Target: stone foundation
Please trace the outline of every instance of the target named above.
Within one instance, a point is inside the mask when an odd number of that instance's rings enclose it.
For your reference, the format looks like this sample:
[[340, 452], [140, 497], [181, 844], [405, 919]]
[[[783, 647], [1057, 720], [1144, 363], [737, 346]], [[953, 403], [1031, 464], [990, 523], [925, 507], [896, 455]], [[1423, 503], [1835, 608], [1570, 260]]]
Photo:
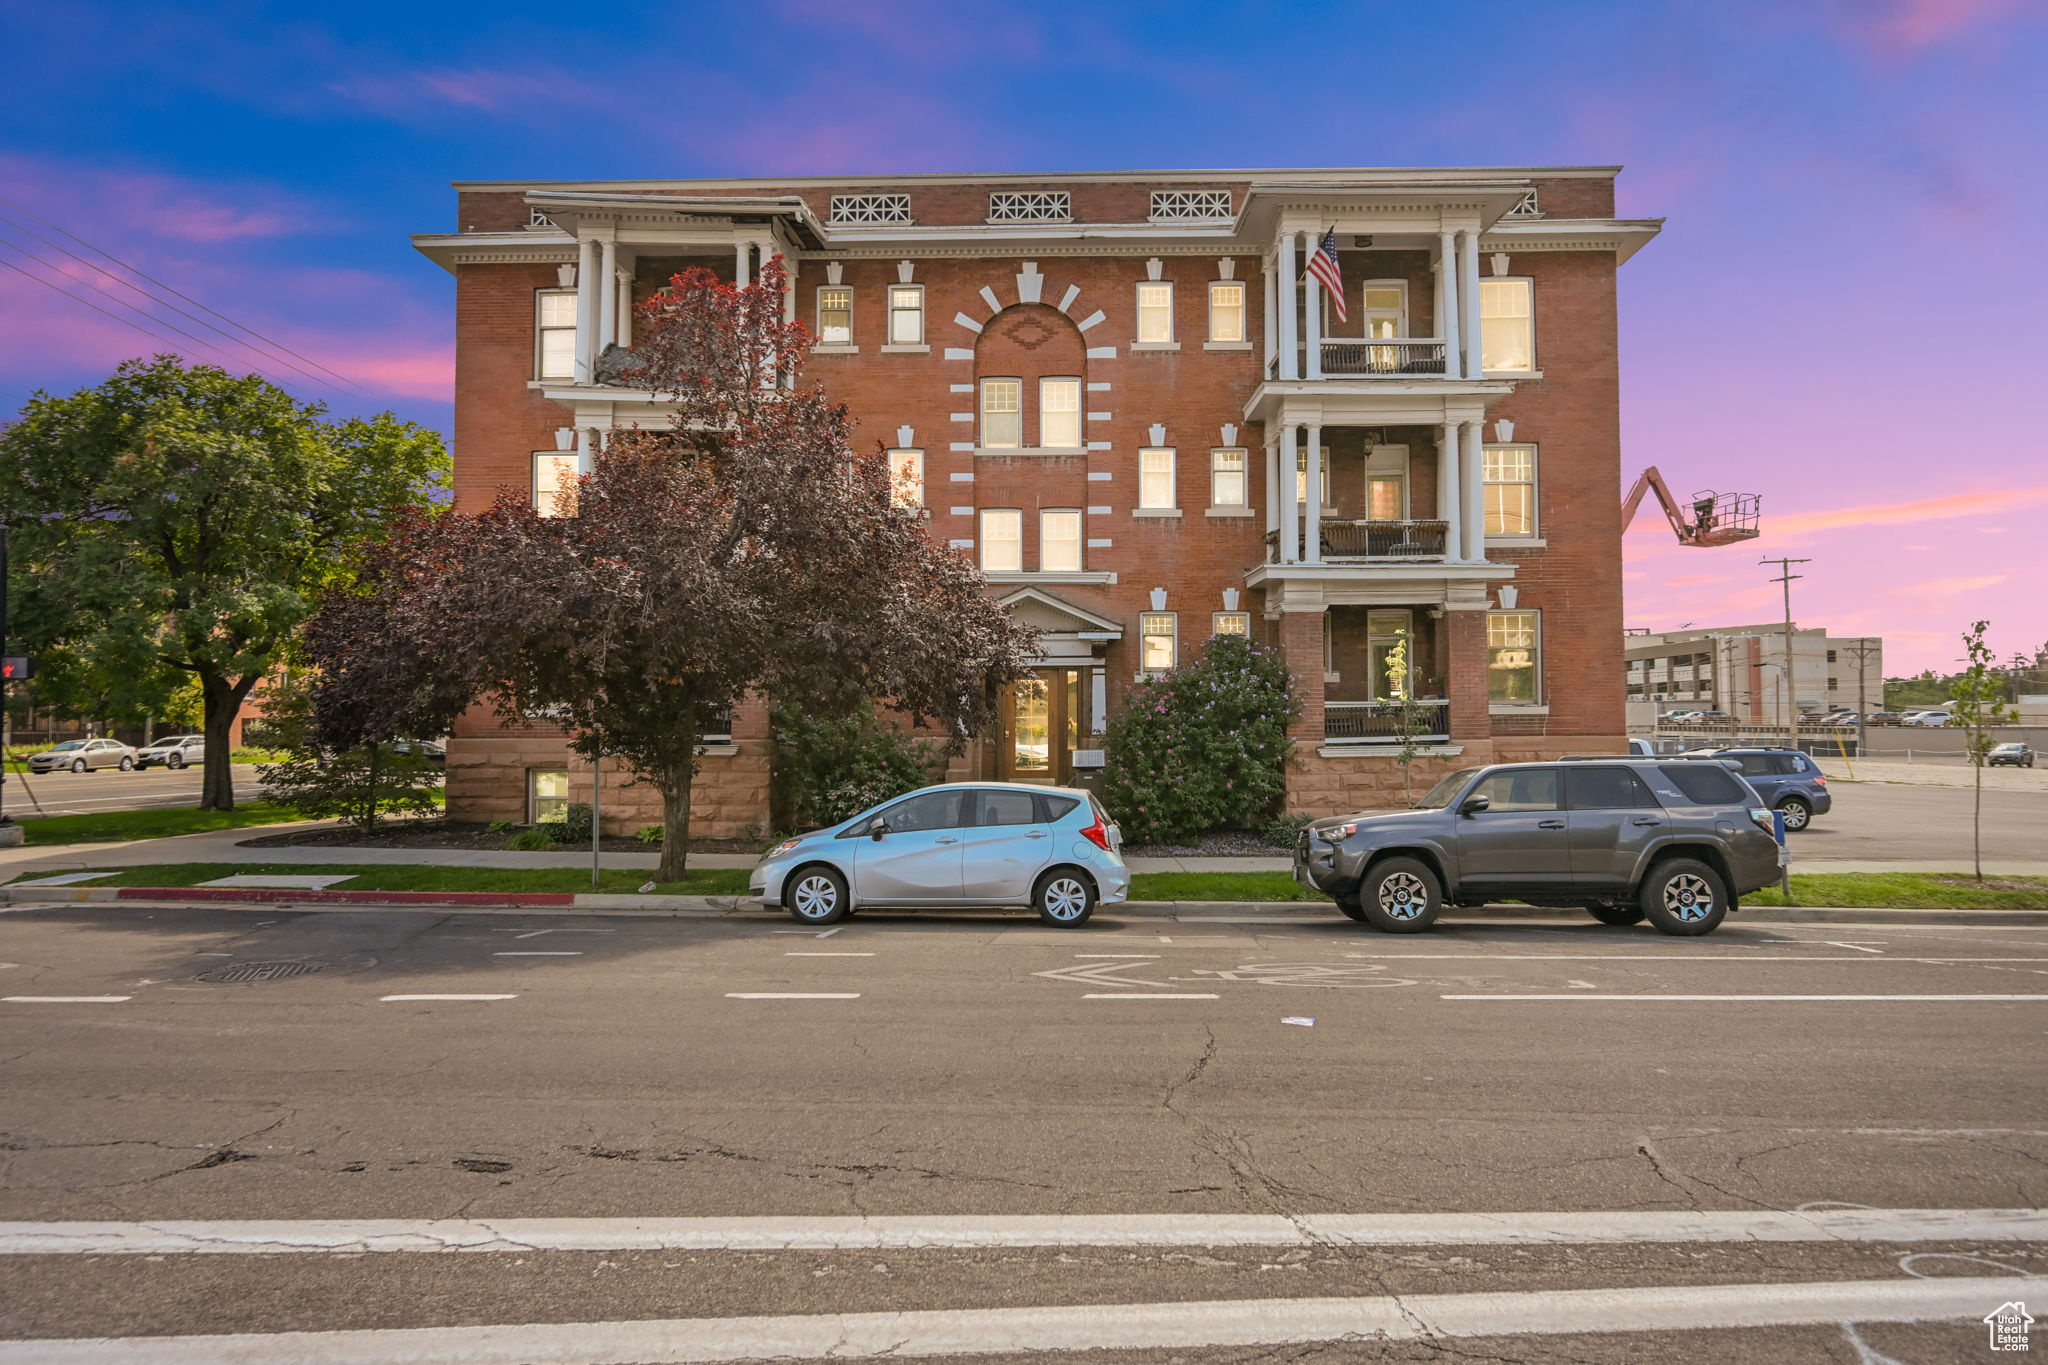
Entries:
[[1336, 757], [1327, 757], [1305, 744], [1299, 747], [1289, 769], [1286, 812], [1319, 818], [1364, 810], [1394, 808], [1425, 792], [1447, 772], [1494, 763], [1537, 761], [1573, 754], [1625, 754], [1627, 744], [1621, 736], [1517, 736], [1463, 743], [1458, 754], [1418, 754], [1404, 777], [1402, 767], [1391, 751], [1364, 748]]
[[[504, 737], [460, 737], [449, 740], [446, 772], [447, 812], [451, 819], [483, 822], [498, 819], [527, 824], [527, 772], [532, 769], [568, 769], [570, 801], [588, 804], [592, 790], [589, 761], [570, 753], [561, 737], [511, 735]], [[745, 739], [728, 746], [717, 746], [702, 756], [692, 795], [692, 833], [708, 838], [739, 838], [752, 831], [765, 836], [769, 822], [769, 754], [766, 740]], [[605, 834], [629, 836], [643, 826], [662, 823], [663, 803], [659, 793], [628, 775], [615, 758], [606, 760], [600, 813]]]

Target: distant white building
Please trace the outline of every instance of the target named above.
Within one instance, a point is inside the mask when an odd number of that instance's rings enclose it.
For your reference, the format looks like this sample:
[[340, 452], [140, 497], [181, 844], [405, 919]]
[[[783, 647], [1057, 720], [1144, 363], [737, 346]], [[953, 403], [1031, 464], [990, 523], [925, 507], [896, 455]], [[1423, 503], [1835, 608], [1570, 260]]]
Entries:
[[1661, 712], [1674, 709], [1721, 710], [1742, 723], [1773, 724], [1838, 708], [1881, 710], [1883, 694], [1882, 640], [1878, 637], [1836, 637], [1821, 627], [1794, 629], [1788, 666], [1785, 632], [1781, 624], [1765, 624], [1629, 633], [1624, 638], [1627, 719], [1631, 729], [1647, 728]]

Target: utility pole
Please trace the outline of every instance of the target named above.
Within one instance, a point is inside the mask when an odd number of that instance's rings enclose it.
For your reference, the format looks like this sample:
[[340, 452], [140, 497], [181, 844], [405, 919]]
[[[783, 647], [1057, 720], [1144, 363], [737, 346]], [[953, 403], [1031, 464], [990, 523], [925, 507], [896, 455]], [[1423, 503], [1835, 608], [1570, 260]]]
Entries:
[[1858, 757], [1867, 757], [1867, 728], [1868, 722], [1867, 689], [1869, 660], [1871, 655], [1881, 650], [1882, 640], [1868, 637], [1860, 637], [1848, 648], [1856, 656], [1858, 685]]
[[1784, 677], [1785, 697], [1780, 716], [1788, 734], [1788, 747], [1798, 749], [1796, 722], [1792, 714], [1796, 709], [1794, 658], [1795, 627], [1790, 598], [1790, 584], [1804, 576], [1789, 572], [1792, 565], [1812, 562], [1806, 558], [1780, 558], [1759, 560], [1761, 565], [1777, 564], [1781, 571], [1780, 577], [1772, 580], [1782, 584], [1784, 605], [1783, 632], [1785, 657], [1783, 673]]

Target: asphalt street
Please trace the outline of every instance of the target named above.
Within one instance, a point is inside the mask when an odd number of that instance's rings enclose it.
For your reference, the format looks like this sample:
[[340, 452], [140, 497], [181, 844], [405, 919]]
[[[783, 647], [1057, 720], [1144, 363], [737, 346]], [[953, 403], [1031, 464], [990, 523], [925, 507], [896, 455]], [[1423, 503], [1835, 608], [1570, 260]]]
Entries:
[[[1956, 865], [1967, 867], [1972, 847], [1972, 793], [1966, 788], [1862, 782], [1830, 784], [1834, 807], [1793, 838], [1794, 858], [1838, 860], [1921, 860], [1946, 857], [1962, 860]], [[1987, 859], [2048, 859], [2048, 792], [1998, 791], [1984, 794], [1982, 818], [1983, 856]]]
[[[202, 788], [202, 772], [196, 766], [174, 771], [159, 766], [125, 773], [111, 767], [80, 774], [64, 772], [27, 776], [10, 768], [5, 787], [6, 813], [21, 821], [44, 815], [84, 814], [136, 809], [185, 808], [196, 806]], [[232, 772], [238, 799], [256, 799], [263, 792], [254, 765], [233, 765]]]
[[2047, 1301], [2048, 928], [1740, 924], [1698, 941], [1574, 920], [1458, 921], [1409, 939], [1307, 911], [1172, 922], [1105, 915], [1077, 933], [1015, 915], [862, 915], [829, 932], [780, 919], [703, 920], [112, 906], [0, 914], [0, 1156], [0, 1360], [638, 1361], [881, 1353], [979, 1361], [1030, 1350], [1089, 1361], [1388, 1360], [1951, 1360], [1980, 1358], [1988, 1314], [2008, 1298]]

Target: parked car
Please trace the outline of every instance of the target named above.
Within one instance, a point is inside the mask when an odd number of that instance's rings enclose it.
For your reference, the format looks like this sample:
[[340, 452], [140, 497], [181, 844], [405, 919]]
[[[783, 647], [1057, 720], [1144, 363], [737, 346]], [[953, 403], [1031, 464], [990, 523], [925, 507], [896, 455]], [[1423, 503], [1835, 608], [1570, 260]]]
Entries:
[[1823, 718], [1821, 724], [1831, 727], [1845, 727], [1852, 728], [1856, 727], [1862, 722], [1862, 718], [1858, 713], [1850, 712], [1831, 714]]
[[135, 762], [138, 768], [146, 768], [160, 763], [168, 769], [180, 769], [190, 765], [204, 763], [204, 735], [181, 735], [155, 740], [137, 750]]
[[1702, 715], [1700, 711], [1685, 709], [1675, 709], [1663, 712], [1658, 716], [1659, 721], [1665, 723], [1687, 723], [1700, 719]]
[[1344, 915], [1387, 932], [1410, 933], [1427, 929], [1448, 905], [1473, 906], [1510, 899], [1546, 906], [1582, 906], [1604, 923], [1624, 925], [1647, 919], [1661, 932], [1688, 937], [1710, 933], [1737, 907], [1740, 896], [1776, 882], [1780, 871], [1770, 815], [1747, 785], [1726, 767], [1683, 760], [1616, 759], [1577, 763], [1520, 763], [1465, 769], [1446, 776], [1409, 810], [1317, 820], [1297, 837], [1294, 874], [1303, 885], [1330, 895]]
[[394, 753], [415, 755], [424, 759], [433, 764], [445, 764], [446, 754], [446, 745], [438, 741], [426, 740], [399, 740], [393, 742], [390, 747]]
[[2035, 753], [2027, 742], [2007, 742], [1995, 745], [1986, 756], [1986, 766], [2011, 766], [2031, 768], [2035, 766]]
[[838, 825], [786, 840], [768, 852], [750, 875], [750, 892], [771, 908], [781, 906], [802, 924], [830, 924], [863, 907], [1031, 906], [1047, 924], [1071, 928], [1085, 923], [1099, 904], [1121, 903], [1128, 895], [1129, 876], [1120, 852], [1121, 832], [1087, 790], [988, 783], [931, 786], [870, 809]]
[[1952, 719], [1950, 711], [1938, 710], [1924, 710], [1905, 713], [1901, 719], [1901, 724], [1907, 726], [1947, 726]]
[[31, 756], [27, 763], [32, 773], [46, 773], [60, 769], [80, 773], [104, 767], [117, 767], [124, 772], [134, 768], [138, 756], [133, 748], [116, 740], [101, 738], [66, 741], [45, 752]]
[[1866, 717], [1866, 724], [1875, 727], [1896, 727], [1902, 724], [1902, 716], [1898, 713], [1882, 711], [1870, 713]]
[[1770, 808], [1783, 811], [1788, 832], [1804, 831], [1816, 815], [1829, 812], [1832, 802], [1825, 776], [1813, 758], [1799, 751], [1761, 746], [1690, 750], [1685, 757], [1727, 761], [1736, 764], [1743, 777]]
[[1711, 721], [1732, 720], [1732, 716], [1724, 711], [1716, 709], [1706, 709], [1696, 713], [1696, 719]]

